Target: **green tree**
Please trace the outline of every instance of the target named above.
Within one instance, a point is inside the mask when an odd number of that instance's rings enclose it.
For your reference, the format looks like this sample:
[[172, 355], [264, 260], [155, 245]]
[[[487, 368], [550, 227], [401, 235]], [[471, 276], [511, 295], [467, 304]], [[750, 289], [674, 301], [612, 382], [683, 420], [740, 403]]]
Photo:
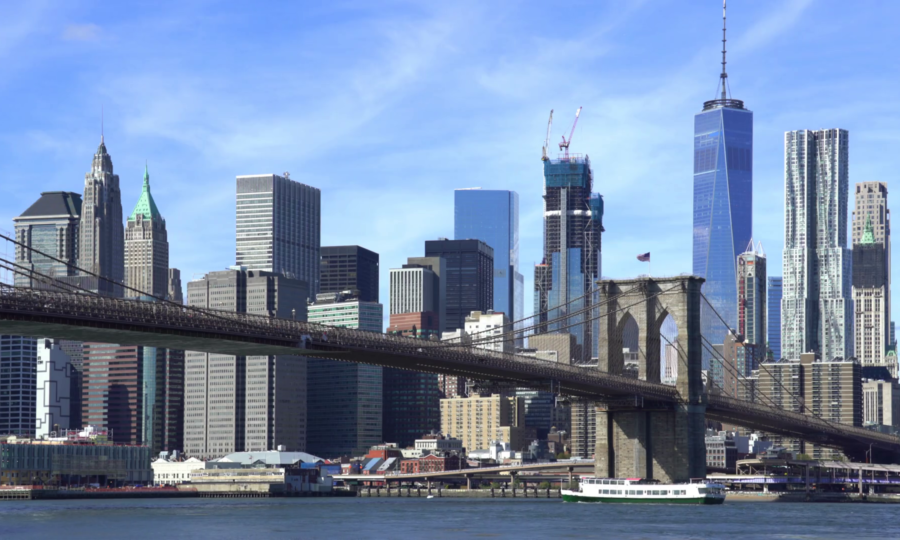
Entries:
[[561, 460], [566, 460], [571, 458], [570, 454], [565, 452], [561, 452], [556, 454], [556, 459]]
[[546, 490], [544, 489], [549, 489], [551, 486], [550, 482], [548, 481], [544, 481], [539, 484], [539, 489]]
[[796, 460], [801, 461], [813, 461], [813, 458], [807, 454], [803, 453], [798, 455], [797, 454]]
[[490, 488], [495, 489], [500, 489], [501, 487], [500, 483], [495, 481], [490, 483]]

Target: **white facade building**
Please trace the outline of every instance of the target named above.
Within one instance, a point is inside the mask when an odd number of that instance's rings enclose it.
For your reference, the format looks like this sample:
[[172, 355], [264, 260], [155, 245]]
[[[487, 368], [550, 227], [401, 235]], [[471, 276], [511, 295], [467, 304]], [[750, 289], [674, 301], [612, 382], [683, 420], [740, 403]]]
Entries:
[[839, 129], [789, 131], [785, 135], [785, 245], [783, 261], [782, 335], [782, 358], [798, 359], [803, 352], [817, 351], [824, 360], [853, 357], [853, 309], [851, 297], [851, 253], [847, 244], [848, 184], [848, 131]]
[[436, 312], [439, 308], [439, 299], [435, 293], [438, 289], [439, 279], [431, 269], [420, 267], [410, 268], [390, 269], [390, 314], [416, 313], [429, 311]]
[[485, 312], [473, 311], [465, 320], [465, 332], [469, 337], [474, 347], [500, 352], [509, 353], [515, 353], [515, 339], [512, 333], [512, 329], [509, 325], [510, 321], [504, 313], [489, 311]]
[[51, 432], [82, 427], [70, 425], [70, 403], [72, 386], [73, 370], [70, 357], [63, 351], [54, 339], [37, 339], [36, 405], [36, 429], [35, 434], [37, 438], [49, 437]]

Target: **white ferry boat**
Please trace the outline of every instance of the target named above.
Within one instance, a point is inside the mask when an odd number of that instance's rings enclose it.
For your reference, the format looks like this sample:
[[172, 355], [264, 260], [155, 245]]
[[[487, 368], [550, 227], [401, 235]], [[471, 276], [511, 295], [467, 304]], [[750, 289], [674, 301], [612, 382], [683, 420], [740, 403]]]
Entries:
[[580, 481], [578, 490], [561, 490], [563, 500], [567, 502], [637, 503], [684, 504], [722, 504], [725, 499], [725, 489], [724, 485], [702, 479], [680, 484], [662, 484], [652, 481], [637, 479], [608, 479], [583, 476]]

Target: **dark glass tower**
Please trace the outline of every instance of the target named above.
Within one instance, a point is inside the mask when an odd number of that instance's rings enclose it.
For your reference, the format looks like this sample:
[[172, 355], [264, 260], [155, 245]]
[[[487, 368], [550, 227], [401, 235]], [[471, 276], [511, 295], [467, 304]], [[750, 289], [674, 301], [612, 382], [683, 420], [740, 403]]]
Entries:
[[425, 241], [425, 257], [440, 257], [446, 260], [446, 274], [440, 278], [445, 281], [446, 316], [441, 322], [443, 331], [451, 331], [465, 327], [465, 319], [473, 311], [485, 311], [494, 309], [493, 300], [494, 250], [482, 240], [452, 240], [443, 239], [435, 241]]
[[[694, 117], [693, 273], [706, 279], [702, 292], [731, 329], [737, 327], [737, 257], [750, 242], [752, 234], [753, 113], [745, 108], [742, 101], [728, 97], [727, 74], [725, 70], [725, 33], [723, 12], [723, 53], [720, 98], [704, 102], [703, 110]], [[702, 333], [713, 344], [722, 344], [727, 330], [714, 314], [703, 313]]]
[[359, 246], [326, 246], [321, 248], [320, 265], [320, 293], [337, 293], [349, 290], [358, 290], [358, 300], [366, 302], [379, 302], [379, 254]]

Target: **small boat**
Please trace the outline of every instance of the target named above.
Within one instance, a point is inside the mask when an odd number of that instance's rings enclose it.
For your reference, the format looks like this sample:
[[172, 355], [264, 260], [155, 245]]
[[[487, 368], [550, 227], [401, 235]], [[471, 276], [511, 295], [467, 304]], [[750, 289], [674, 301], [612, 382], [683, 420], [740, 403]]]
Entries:
[[427, 499], [433, 499], [434, 497], [434, 495], [429, 495], [428, 494]]
[[624, 479], [610, 479], [582, 476], [577, 490], [561, 490], [562, 497], [565, 502], [639, 503], [676, 504], [722, 504], [725, 499], [725, 486], [705, 479], [694, 479], [687, 483], [663, 484], [655, 481], [634, 478]]

